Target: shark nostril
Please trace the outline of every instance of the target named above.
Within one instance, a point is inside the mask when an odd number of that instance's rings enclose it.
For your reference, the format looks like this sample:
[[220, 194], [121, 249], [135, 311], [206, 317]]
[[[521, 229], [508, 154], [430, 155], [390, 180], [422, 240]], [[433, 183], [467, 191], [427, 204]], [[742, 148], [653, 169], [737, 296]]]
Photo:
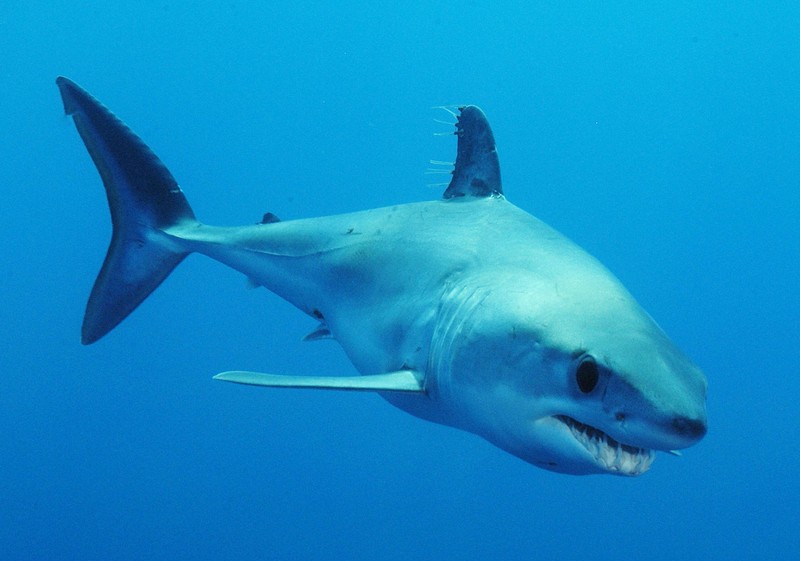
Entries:
[[673, 428], [681, 435], [698, 438], [704, 436], [707, 430], [707, 426], [704, 420], [693, 419], [685, 417], [675, 417], [672, 422]]

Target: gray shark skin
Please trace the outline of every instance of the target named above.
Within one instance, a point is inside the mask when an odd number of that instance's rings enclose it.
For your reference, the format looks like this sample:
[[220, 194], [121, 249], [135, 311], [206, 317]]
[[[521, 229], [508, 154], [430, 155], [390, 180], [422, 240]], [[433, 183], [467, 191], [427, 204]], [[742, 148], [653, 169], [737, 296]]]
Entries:
[[483, 112], [475, 106], [460, 107], [457, 119], [458, 152], [452, 179], [442, 199], [319, 218], [281, 221], [269, 213], [260, 224], [238, 227], [213, 227], [198, 222], [174, 177], [146, 145], [105, 107], [69, 79], [57, 78], [66, 113], [71, 116], [103, 180], [114, 224], [111, 244], [87, 305], [82, 332], [82, 343], [92, 344], [114, 328], [147, 297], [190, 252], [204, 254], [239, 271], [321, 322], [307, 339], [333, 338], [341, 345], [360, 376], [293, 376], [237, 371], [220, 373], [215, 378], [248, 385], [375, 391], [397, 407], [423, 419], [469, 431], [536, 466], [563, 473], [637, 475], [648, 470], [658, 450], [668, 452], [695, 444], [706, 434], [705, 376], [672, 342], [609, 271], [567, 238], [511, 203], [504, 197], [494, 137]]

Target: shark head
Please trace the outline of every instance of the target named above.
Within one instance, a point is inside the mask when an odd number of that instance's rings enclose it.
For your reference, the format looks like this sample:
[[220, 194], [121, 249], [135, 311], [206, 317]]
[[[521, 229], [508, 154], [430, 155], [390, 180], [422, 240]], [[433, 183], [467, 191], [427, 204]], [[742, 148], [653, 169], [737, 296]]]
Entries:
[[573, 474], [607, 473], [632, 476], [646, 472], [659, 450], [669, 452], [695, 444], [706, 434], [705, 376], [673, 343], [612, 275], [587, 255], [566, 275], [532, 275], [527, 271], [504, 271], [491, 282], [479, 281], [457, 296], [459, 304], [444, 323], [442, 353], [438, 360], [437, 390], [461, 408], [459, 415], [471, 419], [472, 426], [464, 427], [530, 463], [554, 471]]

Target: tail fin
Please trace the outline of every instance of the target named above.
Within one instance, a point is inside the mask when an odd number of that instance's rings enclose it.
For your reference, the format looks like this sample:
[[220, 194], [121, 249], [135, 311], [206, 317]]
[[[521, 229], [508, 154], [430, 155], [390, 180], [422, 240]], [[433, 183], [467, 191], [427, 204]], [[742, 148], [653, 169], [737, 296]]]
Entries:
[[60, 76], [56, 81], [61, 94], [66, 114], [73, 117], [76, 127], [98, 170], [104, 184], [110, 209], [113, 228], [112, 239], [104, 262], [94, 285], [87, 305], [82, 328], [82, 344], [91, 344], [109, 332], [134, 310], [170, 273], [187, 254], [168, 243], [158, 232], [182, 222], [195, 221], [195, 217], [184, 195], [171, 174], [160, 160], [129, 128], [93, 97], [69, 79]]

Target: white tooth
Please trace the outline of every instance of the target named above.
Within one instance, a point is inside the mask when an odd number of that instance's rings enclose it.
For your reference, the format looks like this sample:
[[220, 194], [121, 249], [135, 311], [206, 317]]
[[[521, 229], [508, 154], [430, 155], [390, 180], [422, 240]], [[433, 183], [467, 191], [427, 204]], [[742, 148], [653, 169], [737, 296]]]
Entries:
[[648, 470], [652, 464], [655, 458], [655, 454], [652, 450], [648, 450], [644, 456], [643, 455], [644, 459], [642, 463], [640, 473], [642, 473]]
[[634, 460], [632, 469], [636, 474], [640, 473], [640, 472], [645, 460], [645, 456], [641, 453], [637, 453], [634, 457], [633, 455]]
[[621, 468], [624, 472], [629, 474], [632, 473], [635, 467], [633, 461], [633, 457], [630, 453], [625, 453], [621, 459]]
[[640, 455], [636, 467], [637, 473], [641, 473], [647, 469], [648, 464], [646, 456], [642, 455]]
[[612, 466], [615, 461], [615, 456], [614, 451], [611, 447], [604, 443], [602, 450], [603, 460], [606, 466]]

